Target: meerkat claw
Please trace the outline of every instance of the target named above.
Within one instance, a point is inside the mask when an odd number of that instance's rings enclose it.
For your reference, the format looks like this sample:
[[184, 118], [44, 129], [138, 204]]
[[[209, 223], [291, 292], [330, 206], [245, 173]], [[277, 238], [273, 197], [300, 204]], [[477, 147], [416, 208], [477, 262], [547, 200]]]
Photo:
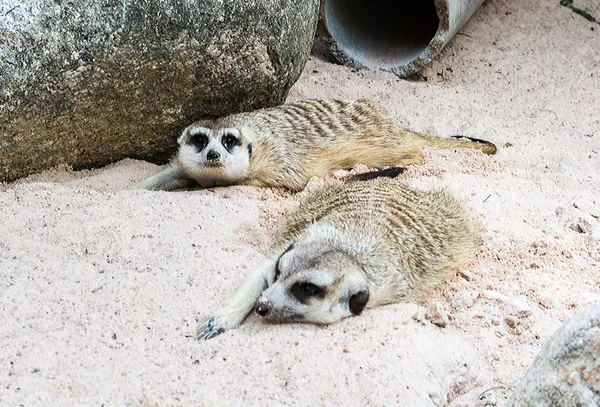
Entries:
[[207, 329], [198, 335], [197, 339], [200, 340], [207, 340], [219, 335], [221, 333], [225, 331], [223, 329], [213, 330], [209, 330]]
[[211, 317], [205, 322], [197, 329], [196, 339], [200, 340], [205, 333], [210, 329], [212, 325], [211, 324], [213, 320], [214, 322], [214, 317]]
[[218, 328], [213, 325], [214, 321], [215, 321], [215, 317], [211, 317], [198, 329], [198, 333], [196, 336], [196, 340], [207, 340], [219, 335], [225, 331], [223, 328]]

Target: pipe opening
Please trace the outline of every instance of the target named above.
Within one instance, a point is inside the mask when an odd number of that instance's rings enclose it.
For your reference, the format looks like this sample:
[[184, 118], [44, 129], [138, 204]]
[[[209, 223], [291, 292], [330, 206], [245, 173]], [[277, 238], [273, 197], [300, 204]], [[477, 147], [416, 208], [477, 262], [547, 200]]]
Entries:
[[439, 26], [439, 21], [434, 0], [406, 0], [402, 1], [384, 0], [326, 0], [324, 7], [325, 20], [329, 33], [339, 48], [351, 58], [367, 67], [376, 68], [391, 68], [408, 64], [421, 55], [434, 37]]

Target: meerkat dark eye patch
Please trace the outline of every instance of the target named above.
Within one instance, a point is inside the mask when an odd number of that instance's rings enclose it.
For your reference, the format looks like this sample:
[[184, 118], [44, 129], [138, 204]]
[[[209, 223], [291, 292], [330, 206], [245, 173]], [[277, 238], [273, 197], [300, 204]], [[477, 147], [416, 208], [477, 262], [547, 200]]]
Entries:
[[310, 298], [315, 297], [320, 298], [324, 298], [326, 292], [324, 288], [308, 282], [298, 282], [294, 283], [290, 289], [290, 292], [299, 302], [304, 303]]
[[222, 138], [222, 143], [225, 148], [229, 151], [235, 146], [240, 144], [240, 143], [239, 139], [232, 134], [227, 133], [229, 134], [225, 134]]
[[203, 133], [197, 133], [195, 134], [191, 134], [189, 137], [189, 143], [196, 147], [199, 151], [201, 151], [207, 146], [208, 142], [208, 137]]

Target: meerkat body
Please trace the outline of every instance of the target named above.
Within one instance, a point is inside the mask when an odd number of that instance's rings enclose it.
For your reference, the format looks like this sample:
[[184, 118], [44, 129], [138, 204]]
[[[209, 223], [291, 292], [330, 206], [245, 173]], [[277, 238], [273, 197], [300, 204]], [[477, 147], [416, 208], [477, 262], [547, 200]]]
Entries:
[[234, 296], [229, 305], [208, 320], [199, 332], [199, 338], [209, 338], [240, 324], [253, 307], [262, 317], [275, 322], [300, 321], [326, 324], [361, 313], [363, 309], [383, 304], [420, 300], [428, 291], [455, 273], [472, 255], [477, 245], [477, 237], [468, 211], [461, 202], [446, 191], [421, 191], [387, 178], [378, 178], [370, 181], [330, 182], [313, 192], [287, 217], [272, 254], [263, 267], [250, 274]]
[[466, 141], [428, 136], [410, 131], [393, 122], [377, 104], [369, 100], [342, 101], [338, 100], [309, 100], [277, 107], [232, 115], [213, 121], [200, 121], [186, 128], [178, 141], [180, 145], [178, 153], [168, 169], [142, 182], [139, 187], [154, 190], [169, 190], [198, 185], [205, 187], [235, 184], [285, 188], [294, 191], [302, 190], [312, 176], [322, 176], [335, 170], [352, 168], [355, 164], [363, 164], [375, 168], [420, 164], [423, 158], [422, 149], [428, 147], [477, 149], [491, 155], [497, 150], [493, 144], [482, 141]]

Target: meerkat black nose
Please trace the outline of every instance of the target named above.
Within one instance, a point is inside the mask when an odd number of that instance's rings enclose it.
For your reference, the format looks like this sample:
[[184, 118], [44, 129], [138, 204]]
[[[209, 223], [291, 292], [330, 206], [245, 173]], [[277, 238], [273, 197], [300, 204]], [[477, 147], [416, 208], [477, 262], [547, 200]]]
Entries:
[[256, 304], [255, 307], [255, 311], [258, 315], [263, 316], [264, 316], [268, 315], [271, 311], [271, 306], [269, 302], [259, 300]]
[[214, 150], [210, 150], [207, 154], [207, 159], [213, 161], [215, 161], [219, 159], [220, 157], [220, 153]]

